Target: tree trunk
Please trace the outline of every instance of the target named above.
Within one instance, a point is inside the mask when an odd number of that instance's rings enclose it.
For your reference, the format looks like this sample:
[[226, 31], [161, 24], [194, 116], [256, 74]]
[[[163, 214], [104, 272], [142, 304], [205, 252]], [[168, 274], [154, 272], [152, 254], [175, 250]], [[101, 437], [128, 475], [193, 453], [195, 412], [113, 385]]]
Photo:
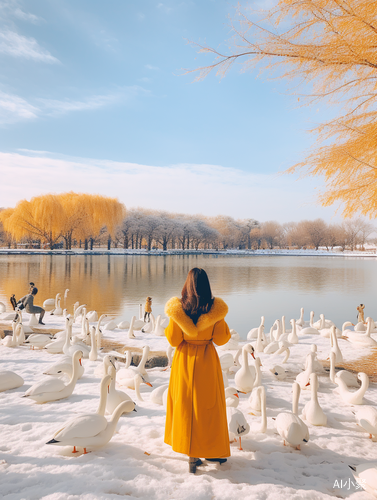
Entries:
[[93, 250], [93, 245], [94, 241], [93, 238], [90, 238], [90, 250]]
[[111, 237], [109, 237], [107, 243], [107, 249], [110, 250], [111, 248]]
[[[87, 250], [88, 250], [88, 242], [87, 238], [85, 238], [84, 245], [84, 249]], [[80, 249], [81, 247], [81, 239], [80, 241]]]

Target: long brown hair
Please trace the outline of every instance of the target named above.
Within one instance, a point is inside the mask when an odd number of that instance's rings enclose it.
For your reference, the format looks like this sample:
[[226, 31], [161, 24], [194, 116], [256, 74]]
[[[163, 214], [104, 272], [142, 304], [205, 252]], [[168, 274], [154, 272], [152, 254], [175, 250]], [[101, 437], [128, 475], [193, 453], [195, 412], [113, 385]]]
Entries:
[[189, 272], [182, 290], [182, 297], [181, 301], [184, 312], [190, 317], [195, 324], [196, 324], [200, 316], [208, 312], [211, 308], [213, 303], [213, 299], [210, 285], [208, 277], [205, 271], [199, 268], [192, 268]]

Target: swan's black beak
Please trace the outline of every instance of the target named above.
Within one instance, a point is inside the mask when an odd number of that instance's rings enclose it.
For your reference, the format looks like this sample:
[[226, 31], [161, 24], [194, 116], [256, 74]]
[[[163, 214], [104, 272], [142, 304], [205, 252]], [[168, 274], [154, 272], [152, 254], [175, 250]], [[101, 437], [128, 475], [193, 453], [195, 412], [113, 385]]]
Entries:
[[134, 408], [133, 411], [136, 412], [137, 412], [136, 408]]
[[303, 440], [306, 444], [308, 441], [309, 440], [303, 439]]

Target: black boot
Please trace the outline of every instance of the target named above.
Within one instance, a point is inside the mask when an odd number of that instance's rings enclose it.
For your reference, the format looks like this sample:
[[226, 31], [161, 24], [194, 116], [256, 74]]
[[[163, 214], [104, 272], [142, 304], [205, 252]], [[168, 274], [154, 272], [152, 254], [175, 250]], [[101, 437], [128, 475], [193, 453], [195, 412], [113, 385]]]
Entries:
[[202, 460], [201, 462], [200, 458], [194, 457], [190, 457], [189, 460], [189, 472], [191, 473], [195, 473], [196, 471], [197, 466], [203, 465], [202, 464]]
[[207, 461], [214, 462], [218, 462], [220, 465], [228, 461], [227, 460], [226, 458], [206, 458]]

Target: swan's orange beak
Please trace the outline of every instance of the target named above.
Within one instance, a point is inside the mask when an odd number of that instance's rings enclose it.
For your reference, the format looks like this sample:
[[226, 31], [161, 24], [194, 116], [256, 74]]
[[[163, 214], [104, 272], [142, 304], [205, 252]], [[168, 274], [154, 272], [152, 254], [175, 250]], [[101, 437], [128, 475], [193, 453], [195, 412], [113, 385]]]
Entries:
[[254, 352], [253, 352], [251, 353], [250, 353], [254, 360], [255, 360]]
[[147, 385], [151, 387], [153, 387], [151, 383], [147, 382], [145, 382], [146, 384]]
[[310, 385], [310, 383], [309, 381], [306, 385], [306, 387]]
[[79, 362], [82, 367], [81, 359], [80, 357]]
[[109, 384], [108, 386], [108, 394], [109, 392]]
[[233, 395], [236, 396], [238, 399], [239, 397], [237, 393], [236, 393]]

